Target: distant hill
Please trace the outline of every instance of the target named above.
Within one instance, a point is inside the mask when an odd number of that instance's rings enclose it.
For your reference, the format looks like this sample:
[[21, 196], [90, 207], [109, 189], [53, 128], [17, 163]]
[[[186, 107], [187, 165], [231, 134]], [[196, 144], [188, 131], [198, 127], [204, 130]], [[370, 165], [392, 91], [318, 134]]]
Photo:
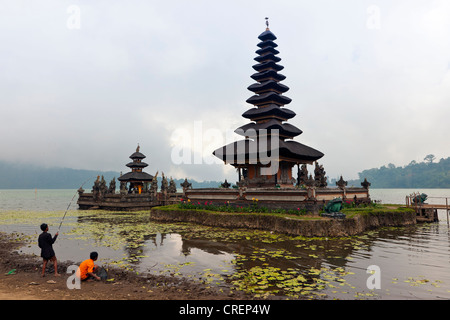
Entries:
[[[78, 169], [52, 167], [51, 168], [0, 161], [0, 189], [77, 189], [84, 183], [83, 189], [90, 190], [94, 181], [98, 175], [103, 175], [108, 184], [115, 176], [116, 180], [120, 176], [120, 172], [108, 171], [82, 170]], [[371, 184], [371, 188], [450, 188], [450, 158], [442, 159], [438, 162], [435, 162], [432, 155], [428, 155], [425, 162], [412, 161], [407, 165], [400, 167], [390, 164], [378, 168], [368, 169], [358, 173], [360, 179], [356, 180], [349, 180], [348, 185], [360, 186], [360, 183], [366, 178]], [[194, 188], [218, 187], [222, 182], [218, 181], [204, 181], [200, 182], [193, 180], [187, 178]], [[178, 188], [185, 179], [174, 179]], [[328, 185], [335, 186], [335, 181], [332, 179]], [[159, 175], [158, 180], [162, 178]]]
[[[116, 180], [120, 176], [120, 172], [108, 171], [82, 170], [77, 169], [53, 167], [49, 168], [31, 165], [26, 165], [0, 161], [0, 189], [78, 189], [84, 183], [83, 189], [90, 190], [95, 180], [98, 175], [103, 175], [108, 185], [115, 176]], [[209, 187], [218, 187], [221, 182], [213, 181], [207, 181], [199, 182], [188, 179], [194, 188]], [[185, 179], [174, 179], [178, 188]]]
[[372, 188], [450, 188], [450, 157], [445, 159], [443, 158], [438, 162], [434, 162], [434, 155], [428, 155], [424, 158], [424, 162], [411, 161], [409, 164], [402, 167], [396, 167], [393, 163], [379, 168], [368, 169], [358, 173], [360, 179], [356, 181], [348, 181], [349, 185], [359, 186], [361, 181], [365, 178], [370, 182]]
[[36, 188], [41, 189], [78, 189], [86, 180], [92, 180], [92, 182], [87, 181], [83, 188], [86, 189], [90, 188], [98, 175], [103, 175], [106, 181], [110, 181], [114, 177], [119, 177], [120, 173], [111, 171], [105, 172], [89, 170], [82, 170], [66, 168], [61, 168], [55, 167], [49, 168], [32, 165], [17, 164], [8, 162], [0, 161], [0, 189], [32, 189]]

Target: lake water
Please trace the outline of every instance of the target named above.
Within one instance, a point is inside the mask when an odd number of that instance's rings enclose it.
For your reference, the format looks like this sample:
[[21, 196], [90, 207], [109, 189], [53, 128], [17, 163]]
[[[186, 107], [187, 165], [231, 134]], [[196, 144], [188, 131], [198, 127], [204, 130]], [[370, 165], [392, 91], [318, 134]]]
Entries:
[[[189, 224], [168, 224], [151, 222], [146, 213], [113, 213], [76, 210], [76, 190], [0, 190], [0, 231], [20, 234], [29, 240], [29, 244], [22, 248], [22, 252], [39, 255], [39, 249], [36, 244], [40, 223], [45, 222], [49, 224], [51, 234], [56, 232], [66, 209], [70, 207], [61, 227], [60, 236], [54, 246], [58, 259], [79, 262], [87, 258], [91, 250], [100, 252], [99, 264], [119, 266], [142, 274], [149, 273], [186, 277], [215, 286], [244, 290], [258, 296], [270, 295], [278, 297], [321, 299], [450, 299], [450, 234], [445, 212], [439, 212], [440, 222], [397, 228], [381, 228], [353, 237], [333, 239], [316, 238], [307, 239], [251, 230], [235, 230], [207, 227]], [[450, 189], [370, 189], [371, 198], [386, 203], [404, 204], [406, 195], [416, 192], [429, 194], [429, 203], [443, 201], [437, 197], [450, 197]]]

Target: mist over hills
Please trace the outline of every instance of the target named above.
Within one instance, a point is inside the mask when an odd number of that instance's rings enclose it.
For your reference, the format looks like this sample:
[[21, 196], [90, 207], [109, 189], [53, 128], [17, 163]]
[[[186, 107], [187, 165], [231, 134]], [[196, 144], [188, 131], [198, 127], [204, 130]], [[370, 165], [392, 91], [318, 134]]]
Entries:
[[[108, 184], [112, 179], [120, 176], [120, 172], [108, 171], [87, 170], [53, 167], [49, 168], [33, 165], [0, 161], [0, 189], [77, 189], [82, 185], [85, 190], [90, 190], [95, 180], [98, 175], [103, 176]], [[411, 161], [408, 165], [403, 166], [397, 166], [390, 164], [377, 168], [368, 169], [358, 173], [360, 179], [347, 181], [349, 186], [353, 185], [359, 187], [361, 182], [366, 178], [371, 184], [371, 188], [450, 188], [450, 157], [445, 159], [443, 158], [438, 162], [428, 155], [424, 162]], [[187, 178], [194, 188], [209, 187], [217, 187], [224, 181], [204, 181], [200, 182]], [[174, 179], [178, 188], [180, 188], [180, 184], [185, 179]], [[327, 181], [330, 187], [336, 186], [333, 178], [332, 181]], [[159, 182], [162, 177], [158, 176]], [[296, 176], [296, 172], [292, 173]]]
[[[41, 189], [77, 189], [85, 182], [84, 189], [90, 188], [98, 175], [103, 175], [108, 182], [114, 177], [119, 177], [120, 173], [111, 171], [103, 172], [91, 170], [82, 170], [67, 168], [52, 167], [48, 168], [39, 166], [14, 163], [0, 161], [0, 189], [32, 189], [36, 188]], [[92, 180], [92, 183], [86, 180]]]
[[[120, 176], [120, 172], [108, 171], [87, 170], [53, 167], [49, 168], [33, 165], [0, 161], [0, 189], [78, 189], [81, 185], [86, 190], [90, 190], [93, 185], [96, 178], [103, 175], [108, 185], [111, 180]], [[221, 182], [213, 181], [207, 181], [199, 182], [188, 179], [193, 187], [218, 187]], [[185, 179], [174, 179], [178, 188]], [[158, 181], [162, 178], [158, 175]]]

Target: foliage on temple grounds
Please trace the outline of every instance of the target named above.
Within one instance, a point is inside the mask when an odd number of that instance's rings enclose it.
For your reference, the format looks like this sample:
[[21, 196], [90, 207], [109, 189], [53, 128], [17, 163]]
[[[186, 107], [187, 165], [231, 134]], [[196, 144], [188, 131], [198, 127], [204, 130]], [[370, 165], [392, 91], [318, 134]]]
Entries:
[[[253, 198], [250, 205], [246, 206], [234, 204], [229, 201], [222, 203], [214, 203], [210, 201], [194, 201], [182, 199], [178, 204], [169, 207], [178, 209], [189, 210], [203, 210], [213, 212], [235, 213], [256, 214], [268, 214], [287, 215], [301, 217], [305, 217], [311, 215], [306, 210], [301, 208], [287, 209], [278, 208], [276, 209], [272, 209], [260, 204], [258, 199]], [[400, 212], [411, 211], [412, 209], [403, 207], [396, 205], [383, 205], [372, 202], [369, 204], [358, 204], [351, 200], [344, 200], [343, 205], [342, 212], [346, 214], [348, 218], [350, 218], [357, 214], [367, 214], [395, 212]], [[323, 209], [319, 212], [322, 213]]]
[[186, 200], [182, 199], [177, 205], [178, 209], [199, 210], [204, 210], [217, 212], [238, 213], [267, 213], [286, 214], [300, 216], [306, 215], [308, 212], [304, 209], [299, 208], [291, 209], [271, 209], [265, 206], [259, 204], [259, 200], [253, 197], [251, 204], [247, 206], [234, 204], [229, 201], [222, 203], [216, 203], [205, 201], [196, 201]]

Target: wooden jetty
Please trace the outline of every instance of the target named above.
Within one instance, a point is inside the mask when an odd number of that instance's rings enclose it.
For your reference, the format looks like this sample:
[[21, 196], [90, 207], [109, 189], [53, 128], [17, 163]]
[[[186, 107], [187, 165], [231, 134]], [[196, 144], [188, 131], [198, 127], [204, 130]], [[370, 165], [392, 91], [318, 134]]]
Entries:
[[426, 199], [433, 199], [433, 202], [441, 202], [439, 203], [426, 203], [420, 200], [422, 194], [414, 193], [406, 197], [406, 206], [410, 207], [415, 209], [417, 222], [435, 222], [439, 221], [438, 216], [438, 210], [446, 210], [447, 220], [447, 224], [449, 224], [450, 208], [450, 197], [430, 197], [426, 196]]

